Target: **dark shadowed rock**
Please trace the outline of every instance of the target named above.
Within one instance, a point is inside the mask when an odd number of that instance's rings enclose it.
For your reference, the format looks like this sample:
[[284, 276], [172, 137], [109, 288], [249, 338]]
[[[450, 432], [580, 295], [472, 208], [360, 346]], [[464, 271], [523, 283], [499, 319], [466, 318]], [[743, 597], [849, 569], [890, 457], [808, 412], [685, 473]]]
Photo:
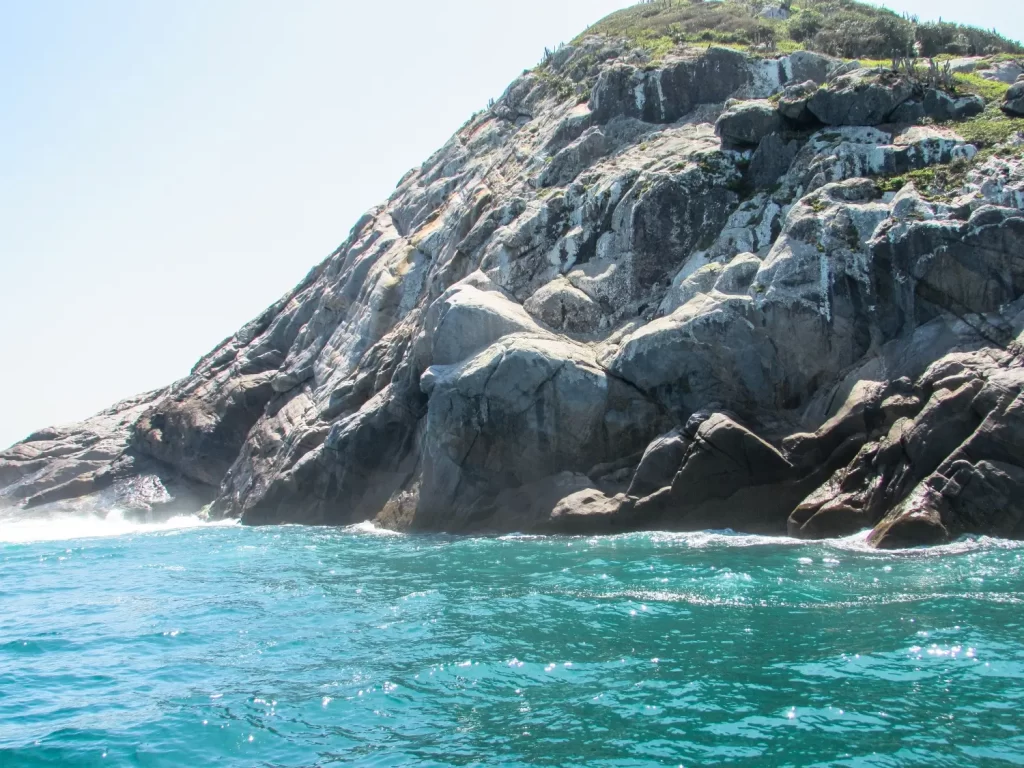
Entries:
[[687, 448], [671, 486], [623, 507], [620, 513], [630, 526], [679, 530], [726, 529], [758, 533], [780, 533], [785, 531], [787, 515], [797, 501], [799, 492], [792, 487], [792, 467], [779, 451], [724, 414], [713, 414], [702, 422]]
[[749, 169], [750, 179], [755, 188], [764, 188], [773, 186], [790, 168], [802, 146], [802, 142], [795, 140], [786, 140], [779, 134], [775, 133], [764, 137], [760, 142], [752, 157]]
[[681, 430], [676, 429], [657, 438], [648, 446], [633, 476], [628, 491], [629, 496], [639, 498], [649, 495], [663, 488], [670, 486], [683, 461], [687, 449], [691, 441], [683, 435]]
[[753, 80], [753, 73], [745, 56], [729, 48], [712, 48], [700, 56], [670, 63], [662, 68], [644, 69], [621, 64], [603, 70], [593, 88], [590, 105], [595, 120], [600, 124], [621, 116], [637, 118], [649, 123], [672, 123], [702, 104], [723, 102]]
[[914, 94], [914, 85], [909, 80], [884, 69], [859, 69], [834, 79], [813, 94], [807, 102], [807, 110], [824, 124], [837, 126], [852, 125], [874, 126], [886, 122], [897, 108]]
[[728, 108], [717, 121], [715, 126], [716, 134], [720, 136], [726, 144], [757, 147], [766, 136], [780, 132], [784, 127], [782, 117], [773, 105], [765, 101], [752, 101], [736, 104]]
[[809, 111], [808, 106], [810, 99], [819, 91], [819, 83], [813, 80], [808, 80], [787, 85], [784, 90], [777, 106], [780, 115], [798, 125], [811, 125], [816, 123], [820, 124], [819, 119]]
[[1013, 117], [1024, 117], [1024, 74], [1008, 89], [1001, 107], [1004, 112]]
[[573, 534], [598, 532], [604, 526], [610, 533], [611, 522], [621, 500], [609, 497], [596, 488], [588, 476], [578, 473], [564, 472], [501, 491], [492, 502], [482, 504], [475, 510], [476, 520], [467, 529], [529, 532]]
[[964, 120], [981, 114], [985, 108], [985, 100], [978, 95], [970, 95], [955, 97], [941, 90], [929, 89], [923, 98], [913, 98], [900, 105], [889, 117], [889, 122], [914, 124], [928, 118], [938, 122], [944, 122]]

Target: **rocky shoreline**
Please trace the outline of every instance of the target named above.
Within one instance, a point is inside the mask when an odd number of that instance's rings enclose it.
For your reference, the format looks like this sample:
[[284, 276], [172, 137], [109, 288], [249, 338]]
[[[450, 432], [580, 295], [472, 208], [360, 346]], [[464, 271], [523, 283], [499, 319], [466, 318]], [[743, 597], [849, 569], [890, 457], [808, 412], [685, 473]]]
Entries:
[[[1024, 81], [996, 101], [943, 87], [909, 71], [844, 61], [805, 51], [766, 59], [726, 48], [688, 49], [655, 59], [620, 40], [594, 36], [561, 50], [514, 82], [492, 108], [473, 117], [436, 155], [404, 177], [390, 199], [361, 218], [344, 244], [290, 293], [201, 360], [185, 380], [118, 405], [80, 424], [41, 431], [0, 455], [0, 504], [36, 507], [88, 503], [146, 511], [190, 507], [252, 523], [348, 524], [367, 520], [410, 531], [600, 533], [653, 529], [722, 529], [817, 538], [873, 529], [870, 540], [878, 548], [937, 544], [970, 532], [1024, 538], [1024, 138], [1014, 131], [1024, 108]], [[969, 141], [961, 129], [997, 113], [1010, 129], [996, 141]], [[957, 64], [965, 71], [1000, 70], [998, 63], [973, 58]]]

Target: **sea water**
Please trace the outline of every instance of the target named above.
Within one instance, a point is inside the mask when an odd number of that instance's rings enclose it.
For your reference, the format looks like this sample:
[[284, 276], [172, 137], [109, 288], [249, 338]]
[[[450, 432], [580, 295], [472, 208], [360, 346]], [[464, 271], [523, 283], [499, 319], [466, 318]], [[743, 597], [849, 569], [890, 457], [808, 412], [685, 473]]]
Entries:
[[483, 538], [393, 535], [365, 526], [343, 529], [208, 525], [188, 516], [149, 528], [114, 517], [0, 523], [0, 767], [42, 766], [835, 766], [1024, 765], [1024, 545], [980, 538], [933, 550], [884, 553], [869, 550], [861, 537], [817, 544], [719, 533], [625, 535], [607, 538], [510, 536]]

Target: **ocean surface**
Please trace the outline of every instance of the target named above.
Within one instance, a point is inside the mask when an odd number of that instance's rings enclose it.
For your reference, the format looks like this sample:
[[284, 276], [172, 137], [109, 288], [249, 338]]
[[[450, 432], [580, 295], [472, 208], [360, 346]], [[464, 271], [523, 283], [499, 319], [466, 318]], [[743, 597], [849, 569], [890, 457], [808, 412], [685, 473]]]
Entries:
[[363, 526], [346, 529], [266, 528], [203, 524], [187, 516], [147, 528], [112, 517], [0, 522], [0, 767], [41, 766], [907, 766], [1024, 765], [1024, 545], [979, 538], [932, 551], [880, 553], [867, 550], [862, 537], [817, 544], [719, 533], [627, 535], [609, 538], [402, 536]]

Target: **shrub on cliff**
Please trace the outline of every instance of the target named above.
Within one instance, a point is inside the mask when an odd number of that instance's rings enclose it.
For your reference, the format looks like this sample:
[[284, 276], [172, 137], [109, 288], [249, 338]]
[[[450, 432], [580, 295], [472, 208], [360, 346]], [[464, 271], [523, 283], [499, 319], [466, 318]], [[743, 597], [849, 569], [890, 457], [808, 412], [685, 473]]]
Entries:
[[921, 22], [915, 17], [897, 15], [889, 10], [850, 0], [805, 0], [789, 7], [789, 20], [761, 17], [764, 4], [757, 0], [719, 0], [715, 2], [642, 3], [612, 14], [590, 28], [586, 34], [599, 33], [625, 37], [635, 41], [661, 39], [679, 44], [709, 42], [754, 46], [771, 43], [770, 47], [792, 48], [800, 47], [849, 58], [886, 59], [895, 55], [941, 55], [1021, 54], [1024, 49], [1019, 43], [991, 31], [944, 22]]

